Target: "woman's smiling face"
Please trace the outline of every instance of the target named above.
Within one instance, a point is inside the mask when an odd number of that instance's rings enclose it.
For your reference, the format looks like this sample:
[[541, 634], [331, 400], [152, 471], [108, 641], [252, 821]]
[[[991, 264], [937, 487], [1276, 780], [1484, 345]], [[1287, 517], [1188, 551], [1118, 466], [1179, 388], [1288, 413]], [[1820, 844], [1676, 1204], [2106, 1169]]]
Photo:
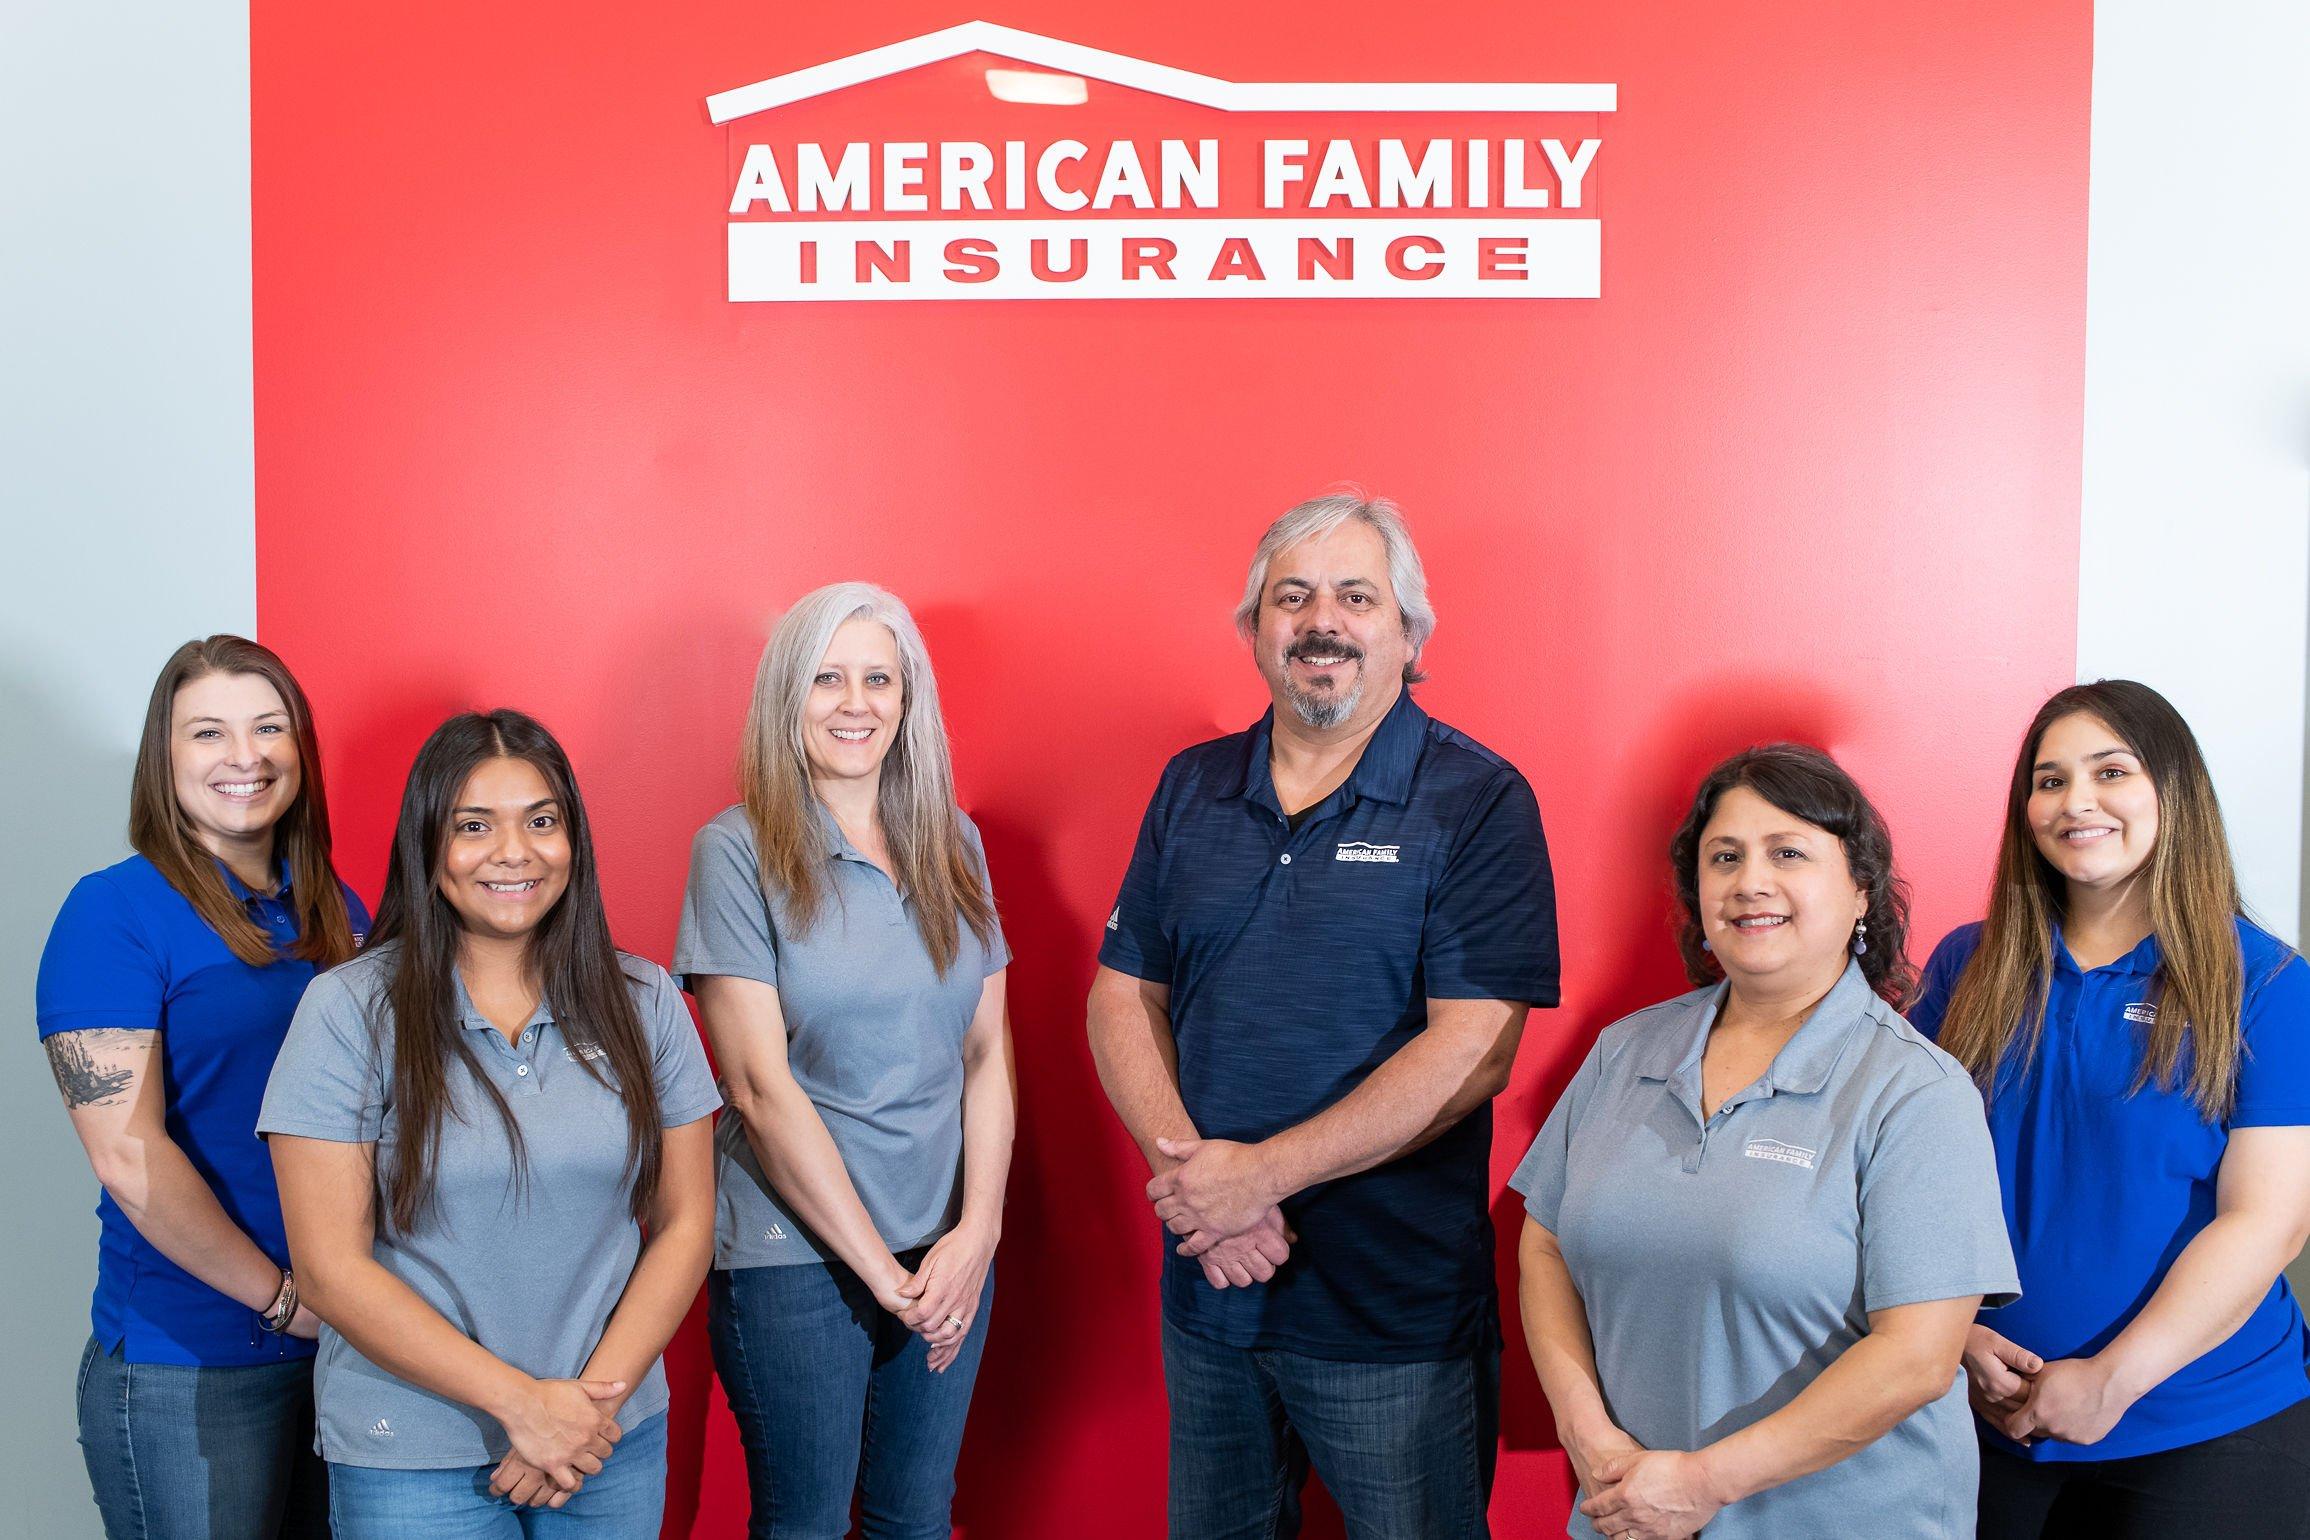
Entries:
[[1745, 786], [1733, 786], [1720, 797], [1700, 836], [1697, 880], [1698, 916], [1711, 950], [1735, 988], [1826, 987], [1843, 970], [1856, 925], [1868, 912], [1868, 892], [1854, 880], [1841, 840], [1836, 835], [1783, 810]]
[[2026, 816], [2034, 843], [2043, 858], [2073, 886], [2105, 890], [2127, 881], [2143, 870], [2154, 850], [2159, 831], [2159, 803], [2156, 789], [2137, 754], [2097, 717], [2081, 711], [2056, 720], [2042, 734], [2032, 766]]

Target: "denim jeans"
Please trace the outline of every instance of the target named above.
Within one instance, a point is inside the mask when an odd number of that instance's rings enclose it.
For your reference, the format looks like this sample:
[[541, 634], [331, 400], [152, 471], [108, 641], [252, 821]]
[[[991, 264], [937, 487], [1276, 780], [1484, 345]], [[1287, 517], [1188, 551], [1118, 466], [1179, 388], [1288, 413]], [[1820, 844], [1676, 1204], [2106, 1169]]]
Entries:
[[578, 1494], [561, 1508], [519, 1507], [488, 1491], [495, 1465], [428, 1470], [390, 1469], [333, 1464], [331, 1468], [331, 1517], [334, 1540], [639, 1540], [657, 1540], [661, 1527], [667, 1472], [667, 1415], [659, 1414], [624, 1432], [603, 1470], [587, 1478]]
[[[928, 1372], [925, 1342], [877, 1304], [869, 1287], [838, 1262], [714, 1271], [709, 1282], [709, 1327], [716, 1369], [741, 1432], [751, 1492], [751, 1540], [844, 1540], [857, 1494], [864, 1540], [948, 1540], [955, 1469], [991, 1314], [993, 1269], [960, 1354], [942, 1374]], [[910, 1270], [920, 1264], [922, 1250], [899, 1256]]]
[[78, 1431], [98, 1508], [108, 1540], [315, 1540], [327, 1534], [327, 1469], [314, 1450], [311, 1359], [243, 1367], [199, 1367], [127, 1362], [118, 1348], [107, 1353], [91, 1338], [78, 1369]]
[[1170, 1535], [1176, 1540], [1287, 1540], [1301, 1529], [1300, 1493], [1311, 1463], [1342, 1511], [1351, 1540], [1464, 1540], [1489, 1536], [1487, 1512], [1497, 1447], [1500, 1349], [1497, 1338], [1467, 1356], [1438, 1362], [1343, 1362], [1273, 1350], [1232, 1348], [1184, 1333], [1165, 1321], [1162, 1332], [1166, 1385], [1171, 1408]]

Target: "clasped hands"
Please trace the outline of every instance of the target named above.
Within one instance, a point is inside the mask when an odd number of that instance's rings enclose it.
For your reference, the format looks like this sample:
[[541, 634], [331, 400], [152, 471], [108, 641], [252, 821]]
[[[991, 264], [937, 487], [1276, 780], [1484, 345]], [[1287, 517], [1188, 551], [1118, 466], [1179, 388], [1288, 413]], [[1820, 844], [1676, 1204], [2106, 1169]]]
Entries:
[[1173, 1234], [1183, 1237], [1176, 1252], [1199, 1261], [1207, 1281], [1215, 1288], [1242, 1287], [1272, 1279], [1297, 1239], [1278, 1207], [1284, 1193], [1274, 1190], [1258, 1147], [1228, 1140], [1157, 1138], [1158, 1151], [1180, 1163], [1149, 1180], [1145, 1190], [1157, 1216]]
[[985, 1278], [998, 1238], [987, 1226], [965, 1220], [933, 1244], [912, 1274], [893, 1258], [890, 1273], [874, 1288], [877, 1302], [929, 1345], [928, 1369], [941, 1374], [956, 1360], [978, 1312]]
[[1689, 1540], [1726, 1506], [1700, 1453], [1671, 1450], [1647, 1450], [1618, 1427], [1606, 1425], [1590, 1438], [1565, 1441], [1581, 1491], [1579, 1508], [1600, 1534], [1619, 1540]]
[[2046, 1437], [2073, 1444], [2093, 1444], [2106, 1437], [2136, 1398], [2118, 1384], [2113, 1367], [2096, 1356], [2048, 1361], [1978, 1323], [1969, 1329], [1963, 1356], [1970, 1404], [1983, 1421], [2013, 1442], [2030, 1443]]
[[556, 1379], [535, 1382], [531, 1393], [512, 1414], [500, 1419], [513, 1446], [492, 1474], [489, 1490], [519, 1506], [562, 1507], [580, 1490], [585, 1479], [601, 1471], [623, 1432], [614, 1417], [626, 1400], [627, 1382], [584, 1379]]

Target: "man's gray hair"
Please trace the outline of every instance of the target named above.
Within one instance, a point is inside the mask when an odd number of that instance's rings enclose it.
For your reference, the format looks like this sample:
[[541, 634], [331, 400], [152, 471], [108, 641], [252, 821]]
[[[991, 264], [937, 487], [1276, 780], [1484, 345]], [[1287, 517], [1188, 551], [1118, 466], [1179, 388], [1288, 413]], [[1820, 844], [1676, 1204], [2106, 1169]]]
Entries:
[[1235, 615], [1237, 628], [1246, 641], [1253, 639], [1271, 563], [1279, 553], [1302, 542], [1328, 534], [1351, 520], [1362, 522], [1380, 534], [1386, 553], [1389, 583], [1402, 617], [1410, 654], [1404, 670], [1405, 683], [1418, 683], [1425, 677], [1418, 669], [1419, 657], [1437, 622], [1428, 598], [1424, 569], [1401, 510], [1389, 500], [1367, 497], [1358, 489], [1304, 501], [1277, 518], [1261, 538], [1250, 566], [1245, 591]]

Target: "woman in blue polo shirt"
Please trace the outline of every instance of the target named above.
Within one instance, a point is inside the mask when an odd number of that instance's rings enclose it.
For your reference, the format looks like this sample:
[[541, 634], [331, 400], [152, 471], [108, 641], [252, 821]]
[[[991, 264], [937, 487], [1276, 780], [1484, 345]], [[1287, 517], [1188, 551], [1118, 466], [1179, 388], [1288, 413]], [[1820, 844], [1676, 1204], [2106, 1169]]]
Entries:
[[534, 718], [505, 710], [452, 717], [420, 749], [404, 793], [374, 939], [359, 959], [320, 978], [298, 1008], [255, 1125], [270, 1139], [293, 1249], [324, 1329], [315, 1385], [320, 1446], [331, 1467], [330, 1507], [335, 1540], [583, 1534], [603, 1540], [655, 1540], [664, 1503], [668, 1390], [659, 1357], [704, 1282], [714, 1228], [710, 1116], [721, 1103], [688, 1012], [663, 969], [613, 948], [584, 804], [562, 748]]
[[2060, 691], [2035, 716], [2014, 766], [1988, 919], [1953, 933], [1934, 953], [1913, 1018], [1983, 1084], [2024, 1300], [1972, 1329], [1965, 1360], [1984, 1451], [1979, 1514], [1983, 1539], [2310, 1536], [2310, 1395], [2303, 1316], [2282, 1274], [2310, 1231], [2310, 966], [2244, 917], [2215, 791], [2189, 727], [2161, 695], [2120, 679]]
[[271, 650], [222, 634], [181, 646], [163, 668], [150, 697], [131, 786], [130, 859], [82, 879], [63, 905], [42, 957], [37, 986], [37, 1024], [70, 1116], [104, 1190], [92, 1331], [78, 1377], [79, 1437], [107, 1534], [118, 1540], [325, 1535], [326, 1471], [312, 1453], [311, 1362], [318, 1323], [298, 1304], [272, 1169], [253, 1131], [264, 1085], [300, 998], [316, 971], [351, 957], [368, 923], [364, 908], [333, 872], [326, 800], [310, 710], [293, 676]]

